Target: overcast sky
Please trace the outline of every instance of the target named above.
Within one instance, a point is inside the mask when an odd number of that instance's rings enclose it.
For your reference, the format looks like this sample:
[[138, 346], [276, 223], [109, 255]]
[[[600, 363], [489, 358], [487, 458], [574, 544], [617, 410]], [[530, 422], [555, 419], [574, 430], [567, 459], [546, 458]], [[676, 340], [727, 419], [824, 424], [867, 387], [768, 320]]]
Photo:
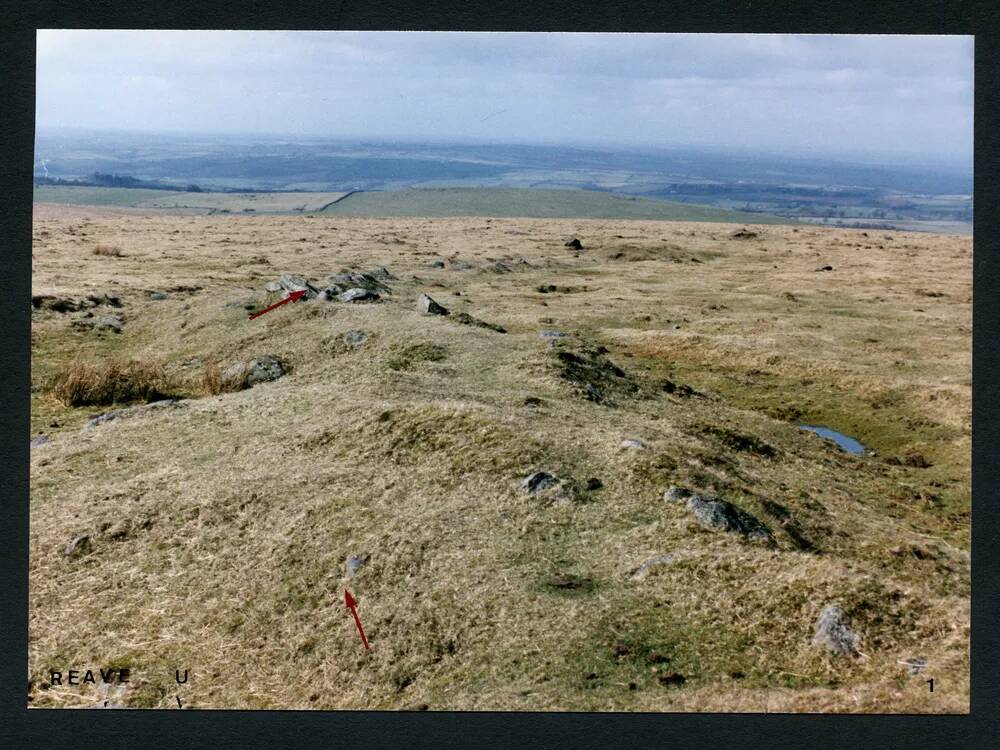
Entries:
[[664, 147], [694, 145], [815, 153], [869, 151], [963, 162], [971, 159], [973, 126], [973, 41], [971, 37], [911, 36], [833, 36], [364, 32], [39, 31], [37, 61], [37, 125], [176, 132], [259, 133], [341, 137], [443, 139], [459, 137], [492, 142], [612, 144]]

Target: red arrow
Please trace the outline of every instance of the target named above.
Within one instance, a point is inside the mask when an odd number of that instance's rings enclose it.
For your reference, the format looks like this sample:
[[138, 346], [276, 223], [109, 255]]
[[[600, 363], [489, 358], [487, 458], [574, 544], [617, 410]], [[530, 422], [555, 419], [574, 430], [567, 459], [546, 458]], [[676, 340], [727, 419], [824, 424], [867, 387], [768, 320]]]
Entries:
[[249, 319], [252, 320], [280, 306], [292, 301], [296, 301], [303, 297], [306, 293], [306, 290], [291, 291], [287, 297], [272, 305], [260, 311], [249, 316]]
[[358, 629], [363, 643], [366, 650], [371, 650], [366, 637], [356, 610], [356, 601], [347, 589], [345, 589], [345, 604], [351, 611]]

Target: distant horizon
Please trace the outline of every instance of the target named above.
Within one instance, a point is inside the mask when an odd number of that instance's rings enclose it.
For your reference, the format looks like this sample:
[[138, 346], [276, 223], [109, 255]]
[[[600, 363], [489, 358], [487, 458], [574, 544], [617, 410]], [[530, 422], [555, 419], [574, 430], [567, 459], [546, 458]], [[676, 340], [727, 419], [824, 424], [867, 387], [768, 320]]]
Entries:
[[973, 159], [938, 157], [922, 153], [846, 150], [787, 149], [783, 150], [766, 147], [747, 148], [723, 144], [686, 143], [654, 144], [631, 142], [554, 140], [488, 139], [473, 136], [423, 137], [410, 134], [385, 135], [355, 134], [338, 134], [209, 130], [203, 131], [123, 128], [70, 125], [36, 125], [36, 149], [38, 135], [66, 133], [96, 136], [166, 137], [179, 139], [254, 140], [305, 144], [314, 142], [416, 145], [421, 144], [440, 146], [454, 145], [487, 147], [564, 148], [574, 150], [627, 154], [686, 152], [722, 155], [758, 156], [810, 162], [825, 162], [847, 166], [883, 167], [953, 171], [970, 176], [973, 171]]

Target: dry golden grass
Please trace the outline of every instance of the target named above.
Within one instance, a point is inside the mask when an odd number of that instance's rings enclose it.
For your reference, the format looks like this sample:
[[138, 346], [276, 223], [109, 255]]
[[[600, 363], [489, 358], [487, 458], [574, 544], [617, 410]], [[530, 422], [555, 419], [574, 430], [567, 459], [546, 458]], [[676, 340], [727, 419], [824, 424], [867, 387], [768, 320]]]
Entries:
[[[968, 712], [971, 243], [966, 237], [758, 226], [759, 240], [733, 240], [736, 226], [649, 222], [140, 216], [39, 207], [32, 292], [79, 298], [91, 290], [122, 296], [129, 323], [119, 336], [73, 329], [74, 313], [34, 312], [32, 428], [52, 441], [32, 450], [29, 654], [32, 706], [83, 706], [99, 701], [93, 690], [47, 685], [49, 668], [128, 665], [136, 680], [123, 699], [131, 706], [225, 708], [409, 708], [497, 710]], [[291, 375], [241, 392], [204, 397], [78, 432], [93, 410], [61, 406], [46, 395], [54, 371], [75, 357], [155, 359], [195, 397], [211, 390], [211, 368], [265, 353], [291, 363]], [[287, 271], [312, 277], [388, 265], [394, 291], [379, 305], [296, 302], [249, 322], [243, 304], [267, 305], [263, 283]], [[769, 524], [777, 542], [771, 549], [703, 530], [661, 494], [672, 483], [716, 491]], [[556, 352], [581, 350], [600, 346], [635, 387], [617, 387], [614, 407], [584, 400], [561, 374]], [[865, 658], [838, 659], [809, 644], [818, 611], [835, 601], [852, 615]], [[573, 501], [559, 504], [519, 492], [519, 479], [540, 468], [566, 479]], [[876, 449], [876, 457], [852, 457], [794, 426], [800, 422], [828, 424]], [[507, 328], [505, 335], [415, 311], [421, 291], [450, 308]], [[88, 256], [80, 233], [131, 249], [113, 268]], [[372, 650], [366, 654], [342, 601], [345, 585], [356, 597]], [[628, 573], [651, 555], [667, 553], [674, 562], [633, 583]], [[556, 573], [589, 578], [593, 586], [563, 590], [546, 585]], [[343, 559], [354, 552], [371, 554], [368, 564], [347, 581]], [[89, 532], [92, 552], [66, 558], [66, 542]], [[927, 658], [929, 668], [914, 677], [898, 662], [911, 656]], [[734, 433], [773, 447], [774, 455], [742, 449]], [[928, 469], [885, 461], [915, 452], [927, 458]], [[537, 334], [546, 328], [572, 334], [551, 349]], [[431, 260], [455, 258], [471, 269], [430, 268]], [[363, 345], [345, 345], [344, 334], [357, 328], [369, 334]], [[576, 257], [562, 243], [578, 235], [588, 250]], [[194, 670], [190, 685], [176, 686], [175, 668]], [[663, 391], [667, 378], [702, 395]], [[622, 449], [625, 438], [642, 438], [648, 451]], [[680, 686], [660, 682], [670, 672], [686, 676]], [[521, 270], [494, 274], [496, 260]]]
[[109, 361], [93, 363], [75, 359], [56, 373], [51, 389], [51, 394], [64, 405], [72, 407], [115, 404], [137, 401], [149, 401], [159, 397], [163, 397], [171, 391], [171, 384], [161, 363], [148, 361], [113, 359]]

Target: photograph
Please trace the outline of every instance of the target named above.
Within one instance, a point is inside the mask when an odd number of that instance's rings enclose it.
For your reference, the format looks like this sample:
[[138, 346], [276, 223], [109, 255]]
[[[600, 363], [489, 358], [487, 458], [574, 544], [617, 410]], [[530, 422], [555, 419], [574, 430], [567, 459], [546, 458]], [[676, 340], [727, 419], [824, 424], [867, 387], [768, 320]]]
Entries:
[[973, 35], [80, 29], [36, 30], [31, 219], [30, 436], [27, 622], [27, 709], [968, 715], [970, 711], [974, 39]]

